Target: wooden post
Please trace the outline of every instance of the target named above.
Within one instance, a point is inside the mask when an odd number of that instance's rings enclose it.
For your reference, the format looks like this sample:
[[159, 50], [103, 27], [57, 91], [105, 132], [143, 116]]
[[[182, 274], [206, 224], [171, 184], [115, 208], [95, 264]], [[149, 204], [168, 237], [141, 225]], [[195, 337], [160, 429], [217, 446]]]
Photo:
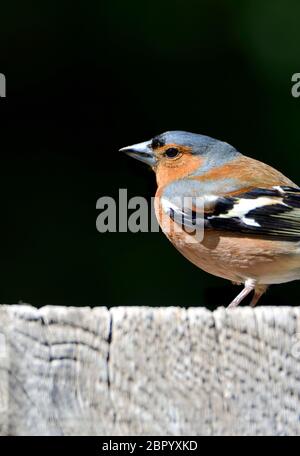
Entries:
[[259, 307], [255, 309], [247, 307], [228, 310], [219, 307], [214, 313], [202, 308], [169, 308], [124, 307], [112, 308], [70, 308], [50, 306], [38, 309], [25, 305], [0, 306], [0, 435], [7, 435], [191, 435], [300, 435], [300, 309], [296, 307]]

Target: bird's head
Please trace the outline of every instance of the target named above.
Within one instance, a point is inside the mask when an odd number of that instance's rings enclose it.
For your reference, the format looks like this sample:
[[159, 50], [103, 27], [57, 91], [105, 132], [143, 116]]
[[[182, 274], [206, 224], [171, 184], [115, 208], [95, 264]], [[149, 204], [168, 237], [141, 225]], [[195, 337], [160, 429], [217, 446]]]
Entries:
[[190, 175], [205, 172], [214, 167], [219, 166], [237, 157], [239, 154], [233, 147], [226, 143], [203, 135], [180, 131], [170, 131], [154, 137], [153, 139], [120, 149], [124, 153], [151, 166], [156, 173], [158, 185], [165, 185], [175, 180], [186, 177]]

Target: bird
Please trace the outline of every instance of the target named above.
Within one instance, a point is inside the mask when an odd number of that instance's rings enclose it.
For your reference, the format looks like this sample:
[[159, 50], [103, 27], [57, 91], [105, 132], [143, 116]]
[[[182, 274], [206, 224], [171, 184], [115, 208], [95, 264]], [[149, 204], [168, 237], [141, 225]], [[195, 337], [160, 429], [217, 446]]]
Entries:
[[[231, 308], [237, 307], [251, 292], [253, 296], [250, 305], [254, 307], [270, 285], [284, 283], [300, 279], [300, 188], [282, 173], [269, 165], [241, 153], [228, 143], [204, 135], [182, 131], [167, 131], [147, 141], [121, 148], [120, 151], [150, 166], [156, 174], [157, 188], [154, 205], [157, 219], [162, 230], [178, 251], [193, 264], [210, 274], [226, 279], [237, 285], [243, 285], [243, 289], [227, 307]], [[198, 226], [202, 236], [194, 236]], [[189, 204], [180, 204], [181, 200], [189, 200]]]

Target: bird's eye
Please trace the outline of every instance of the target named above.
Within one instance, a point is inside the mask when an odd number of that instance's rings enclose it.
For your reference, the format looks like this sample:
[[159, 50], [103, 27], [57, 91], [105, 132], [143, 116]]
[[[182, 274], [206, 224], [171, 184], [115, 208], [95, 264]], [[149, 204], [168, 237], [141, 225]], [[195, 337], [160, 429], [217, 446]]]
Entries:
[[176, 158], [180, 153], [178, 149], [173, 147], [172, 148], [168, 148], [165, 152], [164, 155], [168, 158], [173, 159], [171, 158]]

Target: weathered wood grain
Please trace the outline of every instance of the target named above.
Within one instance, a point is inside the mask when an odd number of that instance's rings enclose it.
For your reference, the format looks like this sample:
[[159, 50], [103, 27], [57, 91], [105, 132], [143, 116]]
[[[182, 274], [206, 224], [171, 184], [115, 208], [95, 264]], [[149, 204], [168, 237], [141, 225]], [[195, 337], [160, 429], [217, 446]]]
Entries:
[[221, 308], [214, 312], [201, 308], [148, 308], [144, 307], [94, 308], [67, 308], [50, 306], [38, 309], [26, 305], [0, 306], [0, 435], [300, 435], [300, 308], [260, 307], [253, 309], [247, 307], [228, 310]]

